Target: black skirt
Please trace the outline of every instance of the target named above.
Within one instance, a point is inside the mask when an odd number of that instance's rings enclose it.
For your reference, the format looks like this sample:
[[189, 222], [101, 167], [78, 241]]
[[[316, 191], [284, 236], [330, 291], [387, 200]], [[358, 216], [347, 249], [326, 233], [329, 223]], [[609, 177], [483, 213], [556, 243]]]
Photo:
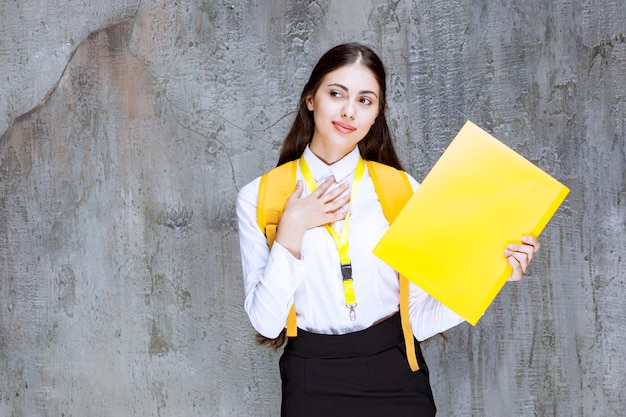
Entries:
[[427, 370], [418, 341], [414, 340], [420, 371], [412, 372], [407, 361], [399, 313], [367, 330], [341, 335], [320, 335], [298, 329], [298, 336], [289, 339], [280, 361], [280, 371], [282, 382], [282, 394], [281, 417], [289, 417], [433, 417], [436, 411]]

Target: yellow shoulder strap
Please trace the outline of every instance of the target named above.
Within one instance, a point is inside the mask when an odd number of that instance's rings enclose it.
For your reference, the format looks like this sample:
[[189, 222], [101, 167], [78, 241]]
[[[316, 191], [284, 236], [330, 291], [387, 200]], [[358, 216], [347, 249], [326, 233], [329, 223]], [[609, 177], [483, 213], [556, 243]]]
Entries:
[[[297, 159], [279, 166], [273, 169], [262, 176], [259, 188], [257, 207], [257, 222], [261, 231], [263, 231], [267, 239], [268, 245], [271, 248], [275, 239], [278, 225], [286, 201], [293, 192], [295, 188], [297, 169]], [[292, 306], [287, 319], [287, 329], [286, 336], [293, 337], [297, 335], [296, 315], [294, 306]]]
[[[413, 191], [412, 187], [405, 172], [396, 169], [386, 165], [371, 161], [367, 161], [367, 166], [387, 221], [391, 224], [412, 195]], [[417, 371], [419, 367], [416, 356], [414, 340], [412, 329], [410, 324], [409, 307], [409, 280], [400, 274], [400, 306], [401, 322], [405, 343], [408, 362], [412, 371]]]

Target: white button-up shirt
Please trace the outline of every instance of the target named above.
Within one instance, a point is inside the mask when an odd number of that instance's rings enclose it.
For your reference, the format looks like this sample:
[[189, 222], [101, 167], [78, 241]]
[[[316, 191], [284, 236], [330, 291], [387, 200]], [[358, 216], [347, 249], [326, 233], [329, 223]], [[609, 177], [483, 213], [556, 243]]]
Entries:
[[[244, 306], [254, 328], [261, 334], [270, 338], [276, 337], [284, 327], [291, 305], [295, 302], [298, 327], [314, 333], [329, 334], [343, 334], [364, 329], [399, 311], [399, 282], [397, 272], [373, 254], [372, 250], [389, 226], [382, 209], [369, 173], [366, 167], [360, 188], [350, 204], [349, 247], [357, 305], [355, 321], [351, 321], [345, 303], [338, 250], [334, 241], [324, 226], [309, 229], [304, 234], [300, 259], [296, 258], [276, 241], [269, 250], [264, 234], [257, 225], [257, 203], [260, 177], [243, 187], [238, 194], [237, 211], [245, 296]], [[420, 341], [460, 323], [462, 319], [411, 282], [409, 309], [414, 336]], [[335, 164], [328, 165], [315, 156], [307, 146], [304, 157], [317, 183], [321, 184], [328, 176], [334, 176], [337, 185], [347, 182], [352, 183], [359, 156], [358, 147]], [[342, 221], [333, 226], [341, 234]], [[413, 189], [419, 184], [409, 176]], [[298, 167], [298, 179], [304, 180]]]

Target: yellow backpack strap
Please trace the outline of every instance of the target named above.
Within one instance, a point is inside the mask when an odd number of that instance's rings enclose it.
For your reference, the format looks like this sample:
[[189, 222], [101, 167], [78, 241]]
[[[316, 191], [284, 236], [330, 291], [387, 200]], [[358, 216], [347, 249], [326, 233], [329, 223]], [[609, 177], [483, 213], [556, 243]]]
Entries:
[[[413, 190], [406, 173], [389, 166], [379, 163], [371, 161], [367, 161], [368, 170], [371, 177], [385, 216], [388, 222], [392, 223], [413, 194]], [[416, 354], [413, 334], [410, 322], [409, 309], [409, 280], [400, 274], [400, 305], [401, 323], [405, 342], [407, 357], [411, 370], [415, 371], [419, 370]]]
[[[268, 246], [271, 248], [275, 239], [278, 225], [285, 203], [294, 190], [295, 186], [297, 171], [297, 160], [288, 162], [273, 169], [262, 176], [259, 188], [257, 207], [257, 222], [259, 227], [263, 232], [267, 238]], [[291, 309], [288, 315], [286, 324], [287, 330], [286, 335], [289, 337], [295, 337], [297, 333], [296, 317], [294, 304]]]

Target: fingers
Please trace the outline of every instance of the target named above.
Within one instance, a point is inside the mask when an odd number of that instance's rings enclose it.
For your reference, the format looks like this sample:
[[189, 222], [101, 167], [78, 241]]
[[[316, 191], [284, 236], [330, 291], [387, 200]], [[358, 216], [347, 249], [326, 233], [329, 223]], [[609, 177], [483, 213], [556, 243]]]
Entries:
[[300, 198], [303, 192], [304, 188], [303, 183], [301, 180], [297, 180], [296, 185], [296, 187], [290, 198]]
[[348, 213], [347, 211], [335, 211], [331, 212], [327, 212], [325, 216], [325, 220], [322, 224], [328, 224], [336, 222], [345, 219]]
[[513, 257], [519, 262], [523, 269], [523, 272], [525, 272], [527, 266], [530, 262], [534, 253], [532, 247], [532, 246], [511, 244], [507, 246], [503, 254], [507, 257]]
[[318, 187], [311, 195], [315, 198], [323, 198], [325, 202], [331, 201], [335, 199], [346, 191], [350, 187], [350, 183], [343, 183], [338, 185], [334, 190], [328, 191], [330, 187], [334, 184], [334, 177], [329, 177], [321, 184]]
[[[332, 190], [328, 191], [328, 190], [334, 183], [334, 177], [329, 177], [312, 192], [307, 198], [316, 200], [323, 205], [323, 211], [326, 213], [332, 213], [338, 210], [344, 206], [349, 202], [350, 198], [349, 194], [341, 197], [350, 187], [350, 183], [342, 183]], [[340, 220], [344, 218], [345, 214], [337, 217]]]
[[534, 254], [539, 250], [540, 246], [539, 240], [531, 236], [524, 236], [521, 244], [509, 244], [504, 251], [504, 254], [507, 258], [507, 262], [512, 266], [513, 271], [508, 281], [517, 281], [521, 280], [524, 274], [525, 274]]
[[[349, 196], [345, 196], [326, 203], [325, 203], [323, 207], [324, 213], [342, 215], [338, 218], [341, 220], [345, 217], [348, 211], [347, 210], [339, 211], [344, 206], [349, 203]], [[336, 221], [335, 219], [330, 222]], [[335, 216], [332, 217], [335, 218]]]
[[534, 250], [533, 254], [534, 253], [537, 252], [540, 248], [540, 243], [538, 239], [532, 236], [524, 236], [523, 238], [522, 236], [522, 241], [524, 244], [533, 246]]
[[[326, 192], [330, 186], [334, 183], [333, 177], [330, 177], [324, 181], [314, 192], [310, 194], [311, 198], [315, 198], [318, 199], [324, 197], [326, 201], [330, 201], [334, 199], [345, 191], [349, 188], [349, 184], [341, 184], [333, 190], [327, 193]], [[301, 180], [297, 180], [295, 189], [290, 198], [301, 198], [304, 190], [304, 182]]]
[[318, 198], [325, 194], [326, 192], [334, 182], [334, 177], [330, 176], [316, 188], [316, 190], [312, 193], [311, 194], [316, 196]]
[[289, 227], [300, 227], [304, 230], [345, 219], [347, 215], [347, 211], [341, 209], [349, 203], [350, 195], [346, 192], [351, 184], [341, 184], [329, 191], [328, 190], [334, 183], [334, 178], [330, 177], [322, 183], [310, 195], [303, 197], [305, 186], [304, 180], [297, 180], [295, 189], [285, 204], [280, 224], [282, 226], [289, 225]]
[[520, 263], [515, 257], [511, 256], [510, 256], [508, 257], [507, 258], [507, 262], [512, 266], [513, 270], [509, 278], [508, 277], [508, 281], [519, 281], [523, 278], [524, 272]]
[[[330, 186], [334, 183], [334, 177], [328, 177], [312, 194], [316, 199], [324, 195]], [[296, 186], [293, 193], [292, 193], [291, 197], [299, 198], [302, 196], [304, 189], [304, 182], [299, 179], [296, 182]], [[345, 184], [340, 185], [344, 187], [344, 191], [349, 185]]]
[[516, 256], [517, 260], [523, 265], [525, 273], [525, 267], [532, 259], [534, 254], [539, 250], [540, 246], [539, 241], [535, 238], [526, 236], [522, 238], [522, 244], [511, 244], [507, 245], [505, 252], [505, 256]]

